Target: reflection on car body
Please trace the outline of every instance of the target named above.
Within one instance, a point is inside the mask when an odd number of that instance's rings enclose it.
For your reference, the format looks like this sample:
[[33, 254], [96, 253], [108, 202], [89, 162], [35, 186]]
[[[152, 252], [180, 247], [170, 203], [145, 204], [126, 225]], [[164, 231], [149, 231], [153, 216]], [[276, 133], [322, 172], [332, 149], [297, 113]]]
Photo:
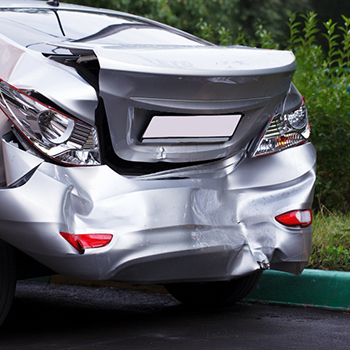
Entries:
[[13, 292], [15, 279], [38, 275], [46, 268], [55, 273], [83, 279], [113, 280], [142, 284], [163, 283], [173, 295], [183, 302], [212, 304], [229, 303], [243, 298], [256, 284], [263, 270], [268, 268], [300, 274], [308, 261], [311, 245], [311, 209], [315, 176], [315, 149], [308, 141], [310, 132], [303, 98], [291, 81], [296, 66], [292, 52], [238, 47], [220, 47], [168, 26], [132, 15], [65, 4], [53, 7], [42, 1], [28, 0], [17, 3], [1, 0], [0, 5], [0, 123], [2, 155], [0, 169], [0, 211], [2, 272], [8, 295], [2, 306], [2, 321], [6, 315]]

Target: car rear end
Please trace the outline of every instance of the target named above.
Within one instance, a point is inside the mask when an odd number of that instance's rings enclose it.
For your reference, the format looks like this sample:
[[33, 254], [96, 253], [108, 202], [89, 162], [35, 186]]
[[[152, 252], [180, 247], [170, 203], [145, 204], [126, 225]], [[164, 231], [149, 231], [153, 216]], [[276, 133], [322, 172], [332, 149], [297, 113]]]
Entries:
[[[294, 55], [288, 52], [237, 47], [219, 48], [186, 35], [150, 21], [108, 12], [118, 18], [117, 24], [85, 37], [69, 37], [68, 11], [90, 15], [93, 11], [67, 8], [58, 13], [67, 38], [60, 37], [23, 47], [3, 38], [0, 42], [3, 52], [9, 49], [16, 51], [15, 57], [1, 56], [0, 106], [2, 111], [4, 185], [1, 189], [0, 238], [57, 272], [71, 277], [125, 281], [136, 283], [163, 283], [229, 281], [269, 268], [300, 274], [308, 260], [311, 247], [311, 210], [315, 177], [315, 149], [308, 141], [310, 133], [305, 102], [291, 81], [295, 68]], [[136, 37], [154, 35], [159, 42], [118, 42], [120, 35], [136, 30]], [[162, 32], [181, 37], [181, 45], [163, 41]]]

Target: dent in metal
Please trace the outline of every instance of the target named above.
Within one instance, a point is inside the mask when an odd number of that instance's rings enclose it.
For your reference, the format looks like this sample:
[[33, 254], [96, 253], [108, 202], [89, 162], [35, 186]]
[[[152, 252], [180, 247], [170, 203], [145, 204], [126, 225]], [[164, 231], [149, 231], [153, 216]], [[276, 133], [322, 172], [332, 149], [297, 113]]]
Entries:
[[6, 41], [0, 34], [0, 78], [19, 89], [31, 92], [35, 86], [35, 91], [41, 94], [63, 108], [67, 112], [88, 123], [94, 124], [95, 118], [95, 110], [97, 106], [97, 98], [96, 91], [82, 78], [78, 74], [74, 68], [65, 66], [56, 62], [48, 60], [39, 52], [28, 50], [13, 42]]

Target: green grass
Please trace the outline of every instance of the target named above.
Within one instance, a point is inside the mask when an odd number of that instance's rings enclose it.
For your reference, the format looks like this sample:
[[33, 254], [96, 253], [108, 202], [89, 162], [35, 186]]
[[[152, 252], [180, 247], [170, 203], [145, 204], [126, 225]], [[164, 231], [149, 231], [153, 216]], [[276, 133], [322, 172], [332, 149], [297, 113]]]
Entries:
[[313, 225], [313, 243], [310, 261], [307, 267], [308, 268], [327, 270], [350, 271], [350, 214], [344, 215], [342, 214], [332, 213], [325, 210], [322, 210], [314, 216]]

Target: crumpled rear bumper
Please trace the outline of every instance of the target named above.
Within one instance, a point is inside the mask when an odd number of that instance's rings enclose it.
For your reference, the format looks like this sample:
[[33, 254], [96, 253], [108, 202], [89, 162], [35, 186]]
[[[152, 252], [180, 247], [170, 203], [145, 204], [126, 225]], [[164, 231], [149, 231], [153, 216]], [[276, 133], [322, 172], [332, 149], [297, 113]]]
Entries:
[[[0, 188], [0, 238], [10, 243], [58, 273], [82, 279], [101, 279], [125, 281], [136, 283], [166, 283], [178, 281], [202, 281], [227, 280], [249, 274], [258, 269], [269, 267], [299, 274], [308, 260], [311, 247], [311, 226], [304, 228], [292, 228], [284, 226], [275, 220], [275, 216], [292, 210], [311, 208], [315, 177], [315, 148], [309, 143], [272, 155], [253, 159], [244, 158], [236, 168], [230, 165], [230, 159], [209, 164], [194, 176], [184, 176], [179, 169], [177, 177], [163, 177], [156, 174], [143, 177], [125, 177], [114, 172], [108, 166], [86, 167], [64, 167], [51, 164], [17, 148], [3, 139], [3, 150], [7, 176], [12, 180], [37, 167], [30, 179], [23, 185], [13, 188]], [[86, 249], [82, 255], [61, 236], [59, 232], [67, 232], [76, 234], [109, 233], [113, 235], [111, 243], [101, 248]]]

